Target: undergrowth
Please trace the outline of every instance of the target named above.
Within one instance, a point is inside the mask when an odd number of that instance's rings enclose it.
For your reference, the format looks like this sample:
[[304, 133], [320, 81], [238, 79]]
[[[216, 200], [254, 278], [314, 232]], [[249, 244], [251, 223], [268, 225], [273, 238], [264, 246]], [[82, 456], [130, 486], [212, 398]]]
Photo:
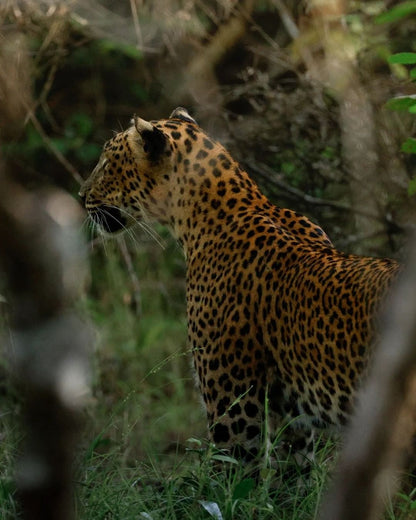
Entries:
[[[86, 464], [77, 484], [77, 501], [79, 517], [87, 519], [108, 518], [167, 520], [187, 518], [192, 519], [214, 518], [218, 520], [245, 519], [311, 519], [315, 517], [327, 474], [318, 463], [313, 471], [310, 485], [299, 483], [300, 476], [296, 471], [291, 478], [280, 481], [276, 471], [266, 467], [261, 471], [261, 475], [257, 480], [232, 458], [219, 454], [211, 447], [197, 449], [193, 446], [184, 453], [178, 453], [170, 460], [170, 466], [166, 467], [151, 455], [130, 467], [120, 467], [119, 462], [122, 455], [116, 447], [105, 454], [92, 456]], [[215, 464], [221, 459], [223, 466], [220, 470]], [[195, 438], [187, 444], [195, 446]]]

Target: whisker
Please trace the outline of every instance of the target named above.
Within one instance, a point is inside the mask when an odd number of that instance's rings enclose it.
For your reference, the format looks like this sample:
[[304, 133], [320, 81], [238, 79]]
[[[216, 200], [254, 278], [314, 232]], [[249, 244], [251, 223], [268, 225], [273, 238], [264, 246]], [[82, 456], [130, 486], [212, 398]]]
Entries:
[[[132, 240], [135, 244], [136, 246], [140, 246], [134, 234], [130, 228], [126, 226], [125, 226], [123, 222], [115, 218], [114, 215], [110, 215], [105, 209], [101, 209], [102, 212], [108, 215], [121, 225], [122, 231], [128, 234], [128, 235]], [[132, 218], [135, 223], [138, 223], [136, 219], [133, 217], [126, 211], [122, 208], [119, 208], [113, 205], [108, 205], [108, 207], [113, 208], [119, 210], [121, 214], [125, 213], [124, 214], [129, 217]]]
[[138, 224], [148, 236], [149, 236], [163, 249], [167, 248], [166, 247], [166, 242], [160, 235], [156, 230], [147, 223], [143, 221], [139, 222], [138, 223]]
[[[146, 234], [156, 242], [162, 249], [166, 249], [166, 242], [162, 238], [155, 230], [151, 225], [144, 220], [139, 220], [126, 210], [124, 208], [113, 205], [108, 204], [108, 208], [109, 207], [119, 210], [121, 214], [123, 214], [130, 219], [137, 225], [144, 230]], [[136, 245], [140, 245], [131, 229], [123, 225], [124, 230], [128, 233], [129, 236]]]
[[[100, 212], [97, 212], [96, 218], [96, 220], [91, 217], [92, 226], [103, 249], [104, 253], [107, 258], [109, 257], [108, 250], [106, 244], [106, 239], [105, 235], [102, 230], [104, 229], [102, 218]], [[98, 223], [97, 220], [98, 218]]]
[[101, 219], [99, 215], [98, 216], [99, 222], [95, 222], [97, 221], [93, 219], [92, 218], [93, 228], [97, 236], [99, 243], [103, 250], [106, 257], [108, 258], [108, 253], [105, 241], [105, 238], [101, 230], [101, 225], [100, 223]]
[[[120, 225], [122, 231], [126, 233], [133, 243], [138, 247], [140, 246], [137, 236], [133, 231], [131, 226], [126, 226], [122, 220], [118, 219], [104, 207], [97, 207], [94, 219], [90, 214], [83, 225], [88, 225], [92, 234], [94, 234], [99, 238], [99, 242], [102, 246], [105, 254], [108, 258], [107, 241], [110, 235], [105, 231], [106, 227], [104, 221], [105, 216], [111, 218]], [[137, 225], [155, 242], [164, 250], [166, 247], [166, 242], [154, 228], [145, 220], [140, 219], [140, 220], [132, 215], [125, 208], [110, 204], [106, 204], [107, 208], [110, 208], [118, 210], [122, 216], [125, 216], [136, 225]], [[91, 240], [90, 243], [92, 248], [97, 244], [97, 240]], [[146, 215], [144, 211], [142, 215]]]

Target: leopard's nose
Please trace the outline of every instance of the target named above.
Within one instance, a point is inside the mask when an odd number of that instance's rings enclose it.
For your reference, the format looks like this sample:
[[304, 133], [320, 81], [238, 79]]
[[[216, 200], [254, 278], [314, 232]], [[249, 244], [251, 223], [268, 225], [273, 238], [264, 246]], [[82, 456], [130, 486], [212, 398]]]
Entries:
[[81, 190], [78, 194], [79, 197], [83, 206], [85, 207], [86, 199], [86, 195]]

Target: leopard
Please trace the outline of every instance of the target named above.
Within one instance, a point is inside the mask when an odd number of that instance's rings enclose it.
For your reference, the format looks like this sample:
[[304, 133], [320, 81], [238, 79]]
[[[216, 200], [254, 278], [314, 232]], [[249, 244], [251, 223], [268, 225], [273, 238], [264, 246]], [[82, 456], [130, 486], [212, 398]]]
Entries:
[[166, 226], [183, 249], [186, 265], [186, 294], [188, 345], [207, 418], [209, 442], [245, 462], [258, 459], [266, 443], [279, 437], [281, 444], [299, 463], [312, 457], [315, 439], [323, 432], [338, 434], [348, 424], [379, 336], [379, 314], [385, 306], [388, 294], [401, 269], [397, 260], [347, 254], [337, 249], [320, 226], [298, 212], [274, 205], [263, 193], [247, 172], [220, 143], [205, 133], [185, 108], [177, 107], [167, 119], [148, 121], [135, 115], [127, 129], [116, 134], [105, 144], [97, 165], [78, 193], [90, 217], [103, 234], [114, 235], [139, 222], [157, 222]]

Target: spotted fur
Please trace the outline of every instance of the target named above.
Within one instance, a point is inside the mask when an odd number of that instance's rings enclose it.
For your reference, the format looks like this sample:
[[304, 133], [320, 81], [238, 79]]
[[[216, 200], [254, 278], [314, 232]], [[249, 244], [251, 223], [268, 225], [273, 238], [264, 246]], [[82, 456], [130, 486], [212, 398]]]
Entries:
[[189, 343], [200, 388], [206, 408], [211, 440], [220, 447], [228, 447], [248, 459], [257, 455], [260, 446], [267, 400], [270, 425], [275, 428], [295, 419], [297, 434], [290, 428], [292, 450], [309, 449], [308, 440], [315, 429], [337, 429], [348, 421], [359, 384], [366, 367], [374, 337], [374, 316], [399, 268], [396, 261], [349, 255], [337, 251], [321, 228], [299, 213], [274, 206], [262, 193], [250, 177], [220, 144], [209, 137], [183, 108], [174, 110], [169, 119], [149, 122], [136, 118], [130, 128], [118, 134], [105, 144], [99, 163], [81, 190], [81, 195], [90, 214], [106, 232], [116, 232], [136, 219], [152, 219], [167, 225], [184, 249], [187, 266], [187, 306]]

